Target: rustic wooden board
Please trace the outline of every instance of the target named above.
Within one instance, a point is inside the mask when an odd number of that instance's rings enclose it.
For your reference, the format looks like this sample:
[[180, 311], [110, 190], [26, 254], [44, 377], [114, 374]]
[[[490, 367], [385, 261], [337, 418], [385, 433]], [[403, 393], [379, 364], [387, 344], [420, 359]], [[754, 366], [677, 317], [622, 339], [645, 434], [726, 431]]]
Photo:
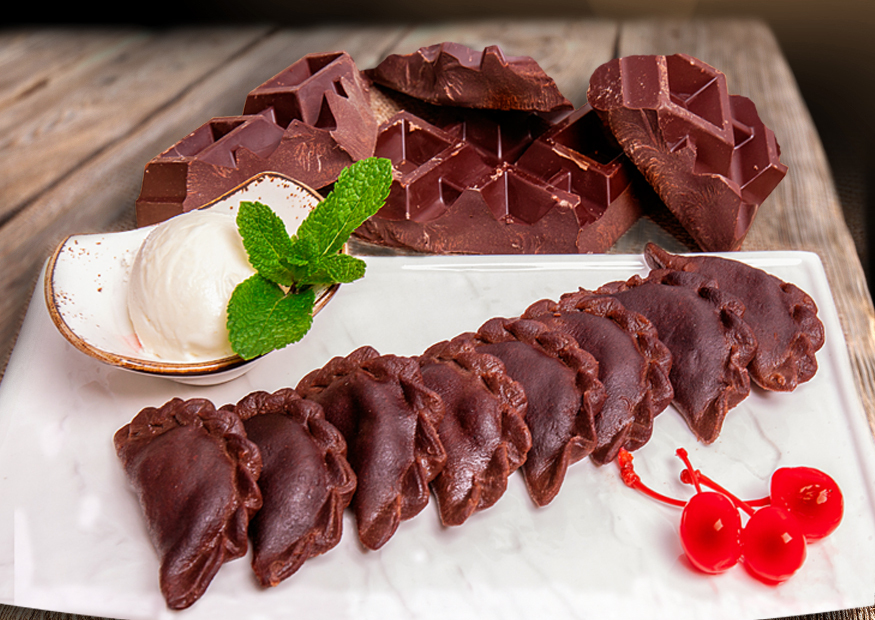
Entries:
[[27, 29], [11, 30], [0, 33], [0, 112], [20, 99], [28, 98], [51, 84], [54, 79], [66, 72], [73, 72], [93, 59], [118, 50], [145, 36], [144, 32], [135, 29], [114, 27], [80, 31], [76, 37], [71, 36], [68, 28], [58, 28], [35, 31]]

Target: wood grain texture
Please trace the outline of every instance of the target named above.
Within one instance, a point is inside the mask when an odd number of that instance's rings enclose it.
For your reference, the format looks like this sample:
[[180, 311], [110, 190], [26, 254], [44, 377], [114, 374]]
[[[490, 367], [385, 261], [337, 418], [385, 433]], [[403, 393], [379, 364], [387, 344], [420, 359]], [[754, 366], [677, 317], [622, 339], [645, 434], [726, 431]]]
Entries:
[[212, 70], [238, 54], [264, 33], [265, 28], [197, 29], [150, 34], [145, 32], [135, 33], [115, 46], [96, 49], [72, 67], [59, 68], [44, 78], [45, 85], [22, 96], [4, 109], [0, 121], [0, 166], [5, 171], [0, 180], [0, 192], [4, 197], [0, 210], [0, 222], [7, 218], [36, 196], [130, 133]]
[[125, 47], [145, 34], [141, 31], [130, 28], [112, 27], [80, 31], [77, 36], [71, 36], [68, 28], [56, 28], [37, 31], [22, 29], [0, 32], [0, 112], [18, 101], [31, 97], [36, 93], [48, 87], [58, 76], [68, 72], [74, 72], [89, 61]]

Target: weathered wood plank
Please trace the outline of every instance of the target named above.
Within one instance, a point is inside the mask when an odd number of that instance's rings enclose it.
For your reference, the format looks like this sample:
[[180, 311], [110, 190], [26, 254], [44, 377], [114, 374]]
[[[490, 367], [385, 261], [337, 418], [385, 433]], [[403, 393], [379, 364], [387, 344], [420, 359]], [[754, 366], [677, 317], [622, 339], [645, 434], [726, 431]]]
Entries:
[[[0, 167], [5, 171], [0, 180], [0, 221], [4, 220], [59, 180], [130, 132], [180, 95], [183, 91], [266, 34], [266, 27], [249, 27], [238, 29], [196, 29], [162, 32], [140, 37], [111, 49], [96, 50], [74, 67], [52, 72], [45, 87], [32, 91], [5, 108], [0, 116]], [[71, 33], [71, 38], [79, 38], [78, 33]]]
[[727, 19], [700, 21], [636, 21], [623, 24], [618, 49], [620, 55], [685, 52], [699, 58], [724, 72], [731, 92], [750, 97], [756, 104], [763, 121], [774, 130], [782, 149], [782, 159], [789, 167], [788, 175], [762, 206], [742, 249], [807, 250], [817, 253], [823, 259], [842, 323], [861, 397], [871, 425], [875, 430], [875, 335], [872, 330], [875, 314], [860, 261], [854, 250], [854, 243], [845, 223], [822, 143], [790, 69], [772, 33], [765, 24], [758, 21]]
[[76, 69], [91, 59], [118, 50], [145, 36], [145, 32], [131, 28], [91, 28], [74, 36], [67, 28], [58, 28], [34, 30], [30, 29], [14, 29], [0, 32], [0, 111], [18, 100], [29, 97], [48, 86], [57, 76]]
[[[0, 229], [0, 301], [0, 358], [4, 369], [39, 270], [50, 252], [63, 237], [69, 234], [128, 228], [134, 226], [134, 203], [138, 194], [145, 165], [153, 157], [212, 117], [241, 113], [246, 94], [253, 88], [308, 53], [346, 49], [362, 66], [374, 65], [384, 48], [400, 36], [402, 28], [373, 28], [330, 28], [302, 31], [261, 32], [232, 59], [221, 57], [205, 68], [200, 53], [192, 61], [205, 70], [201, 73], [186, 79], [194, 82], [177, 84], [177, 98], [164, 103], [147, 118], [134, 123], [128, 117], [123, 121], [129, 128], [126, 134], [82, 164], [65, 178], [44, 191]], [[166, 79], [158, 64], [149, 64], [152, 81]], [[121, 107], [111, 113], [123, 117], [127, 108]], [[191, 70], [180, 69], [178, 75], [190, 75]], [[182, 56], [176, 62], [185, 64], [188, 57]], [[150, 78], [145, 74], [139, 77], [145, 84]], [[177, 32], [179, 38], [187, 37], [186, 32]]]

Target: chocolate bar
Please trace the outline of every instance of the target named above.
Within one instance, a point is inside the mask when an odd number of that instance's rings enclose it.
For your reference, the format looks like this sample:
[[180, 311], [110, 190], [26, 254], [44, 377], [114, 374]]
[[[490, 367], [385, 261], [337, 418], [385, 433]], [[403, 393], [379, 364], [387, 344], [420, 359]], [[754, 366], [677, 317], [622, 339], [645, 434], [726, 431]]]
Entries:
[[391, 54], [376, 67], [365, 71], [366, 75], [376, 83], [432, 104], [488, 109], [535, 111], [571, 110], [573, 106], [560, 92], [555, 83], [532, 58], [525, 56], [505, 56], [498, 46], [489, 46], [479, 52], [458, 43], [447, 42], [419, 49], [408, 55]]
[[606, 251], [642, 213], [632, 182], [638, 173], [587, 106], [552, 124], [548, 118], [534, 114], [468, 111], [440, 120], [441, 128], [407, 112], [401, 112], [380, 127], [375, 154], [392, 160], [396, 176], [385, 207], [355, 232], [357, 238], [373, 243], [431, 253], [570, 253]]
[[669, 56], [630, 56], [612, 60], [598, 68], [592, 76], [588, 93], [589, 102], [610, 129], [628, 156], [641, 171], [668, 207], [701, 248], [707, 251], [738, 250], [745, 237], [760, 205], [786, 174], [788, 168], [779, 161], [780, 151], [773, 132], [762, 123], [752, 102], [745, 97], [728, 94], [725, 75], [702, 61], [683, 54]]
[[370, 106], [367, 86], [347, 53], [309, 54], [251, 92], [245, 101], [243, 115], [212, 119], [149, 162], [146, 167], [137, 207], [137, 224], [143, 226], [159, 222], [172, 216], [205, 205], [263, 171], [279, 172], [315, 189], [326, 187], [335, 181], [341, 170], [353, 162], [373, 155], [377, 123]]

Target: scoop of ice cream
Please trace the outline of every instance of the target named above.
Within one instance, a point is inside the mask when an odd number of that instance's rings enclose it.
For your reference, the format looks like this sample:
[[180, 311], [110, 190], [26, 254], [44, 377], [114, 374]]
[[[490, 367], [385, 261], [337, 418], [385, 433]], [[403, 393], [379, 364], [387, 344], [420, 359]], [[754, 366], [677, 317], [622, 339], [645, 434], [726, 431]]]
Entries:
[[233, 354], [226, 325], [226, 307], [234, 288], [255, 272], [249, 263], [234, 219], [231, 215], [200, 209], [180, 215], [157, 226], [148, 236], [139, 250], [132, 266], [128, 296], [128, 310], [136, 334], [145, 351], [167, 361], [198, 361], [222, 358]]

